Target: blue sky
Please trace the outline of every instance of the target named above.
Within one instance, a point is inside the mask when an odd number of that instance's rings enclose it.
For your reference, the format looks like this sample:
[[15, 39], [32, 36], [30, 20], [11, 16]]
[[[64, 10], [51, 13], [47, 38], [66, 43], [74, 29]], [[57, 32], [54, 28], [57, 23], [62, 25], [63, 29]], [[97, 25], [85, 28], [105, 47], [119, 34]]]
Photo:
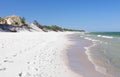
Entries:
[[37, 20], [40, 24], [45, 25], [58, 25], [62, 27], [76, 29], [83, 29], [87, 31], [120, 31], [120, 0], [4, 0], [0, 2], [0, 16], [3, 17], [10, 15], [16, 15], [20, 16], [25, 17], [28, 22], [33, 22], [31, 21]]

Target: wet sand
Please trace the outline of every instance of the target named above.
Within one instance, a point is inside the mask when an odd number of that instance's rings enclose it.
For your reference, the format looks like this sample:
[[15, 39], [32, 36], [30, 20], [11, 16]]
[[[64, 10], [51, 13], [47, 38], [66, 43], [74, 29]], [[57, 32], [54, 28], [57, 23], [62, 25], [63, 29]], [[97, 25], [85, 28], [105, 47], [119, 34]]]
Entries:
[[71, 39], [69, 40], [75, 43], [69, 47], [71, 48], [68, 49], [67, 57], [68, 55], [68, 63], [72, 71], [73, 71], [83, 76], [84, 77], [108, 77], [110, 76], [105, 76], [105, 75], [96, 71], [94, 66], [88, 59], [87, 54], [86, 56], [84, 47], [86, 47], [92, 45], [92, 42], [84, 39], [85, 38], [81, 38], [79, 34], [74, 34], [69, 36], [67, 36]]

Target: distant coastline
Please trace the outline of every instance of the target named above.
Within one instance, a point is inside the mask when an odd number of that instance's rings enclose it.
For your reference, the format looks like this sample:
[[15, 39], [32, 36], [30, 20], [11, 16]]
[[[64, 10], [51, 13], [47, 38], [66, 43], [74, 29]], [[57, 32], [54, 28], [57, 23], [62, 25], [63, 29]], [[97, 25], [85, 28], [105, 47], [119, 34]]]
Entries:
[[73, 29], [63, 28], [59, 26], [55, 25], [47, 26], [49, 25], [42, 25], [36, 20], [33, 21], [33, 23], [28, 23], [30, 22], [26, 21], [25, 17], [15, 16], [17, 15], [13, 15], [11, 16], [7, 16], [2, 18], [1, 16], [0, 19], [0, 31], [3, 32], [14, 32], [27, 31], [31, 32], [35, 31], [42, 32], [48, 32], [51, 31], [58, 32], [62, 31], [60, 32], [68, 31], [83, 32], [85, 32], [85, 30], [77, 30]]

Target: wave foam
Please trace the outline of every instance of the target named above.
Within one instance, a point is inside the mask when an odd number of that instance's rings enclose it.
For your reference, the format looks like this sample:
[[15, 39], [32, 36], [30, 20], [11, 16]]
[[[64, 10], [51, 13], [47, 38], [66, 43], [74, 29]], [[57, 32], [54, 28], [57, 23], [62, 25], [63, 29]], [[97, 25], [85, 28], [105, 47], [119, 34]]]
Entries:
[[100, 40], [96, 40], [91, 38], [85, 37], [86, 40], [89, 40], [95, 42], [96, 42]]
[[113, 39], [115, 37], [109, 36], [107, 36], [97, 35], [97, 37], [108, 38], [109, 39]]
[[86, 51], [85, 52], [88, 57], [89, 61], [94, 65], [96, 71], [101, 72], [99, 73], [107, 74], [107, 71], [104, 67], [100, 66], [99, 66], [96, 64], [95, 63], [92, 58], [91, 56], [90, 49], [92, 47], [96, 46], [95, 42], [94, 44], [88, 47], [84, 47], [84, 48]]

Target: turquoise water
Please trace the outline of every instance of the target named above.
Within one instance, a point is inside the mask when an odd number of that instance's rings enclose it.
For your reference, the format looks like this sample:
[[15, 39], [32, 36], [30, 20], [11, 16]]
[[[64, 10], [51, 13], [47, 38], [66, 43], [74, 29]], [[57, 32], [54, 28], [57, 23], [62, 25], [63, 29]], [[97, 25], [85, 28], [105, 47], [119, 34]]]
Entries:
[[120, 37], [120, 32], [92, 32], [87, 34], [99, 35], [111, 36], [116, 37]]
[[86, 51], [86, 55], [87, 54], [89, 59], [95, 66], [96, 70], [104, 74], [108, 75], [108, 77], [120, 77], [120, 32], [90, 32], [92, 33], [87, 33], [80, 35], [84, 38], [88, 40], [91, 40], [93, 43], [93, 45], [89, 47], [85, 47]]

